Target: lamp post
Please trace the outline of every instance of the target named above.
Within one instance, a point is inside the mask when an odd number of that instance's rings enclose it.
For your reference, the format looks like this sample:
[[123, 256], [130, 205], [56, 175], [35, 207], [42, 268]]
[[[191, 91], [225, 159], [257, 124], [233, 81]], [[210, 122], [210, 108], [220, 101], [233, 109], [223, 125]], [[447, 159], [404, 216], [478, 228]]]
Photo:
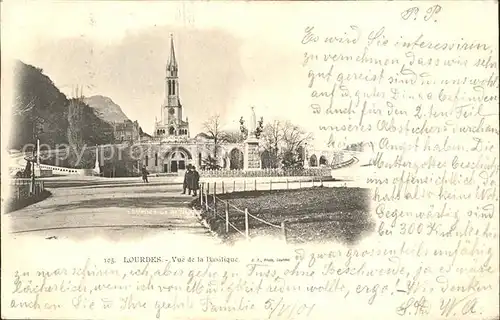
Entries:
[[31, 188], [30, 192], [35, 194], [35, 175], [36, 177], [35, 170], [35, 163], [36, 161], [38, 168], [40, 165], [39, 161], [40, 157], [39, 152], [40, 154], [39, 145], [39, 135], [44, 132], [43, 131], [40, 127], [40, 130], [36, 125], [34, 128], [34, 136], [36, 143], [36, 148], [33, 149], [33, 157], [31, 175]]
[[303, 166], [305, 167], [309, 167], [308, 154], [308, 145], [306, 141], [304, 144], [303, 158]]

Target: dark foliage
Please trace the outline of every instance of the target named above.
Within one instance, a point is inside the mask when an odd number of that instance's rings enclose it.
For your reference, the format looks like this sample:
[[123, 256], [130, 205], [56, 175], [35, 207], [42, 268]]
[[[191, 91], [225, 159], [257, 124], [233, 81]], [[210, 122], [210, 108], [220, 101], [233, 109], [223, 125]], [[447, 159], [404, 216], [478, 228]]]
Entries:
[[221, 169], [221, 167], [218, 163], [217, 159], [213, 157], [210, 155], [208, 155], [207, 158], [203, 159], [201, 169], [204, 170], [217, 170]]
[[[15, 75], [18, 86], [15, 101], [13, 101], [13, 121], [10, 148], [21, 149], [26, 145], [36, 143], [37, 136], [42, 144], [46, 144], [54, 148], [58, 144], [67, 144], [71, 142], [68, 136], [70, 132], [78, 132], [78, 144], [90, 146], [112, 142], [112, 126], [96, 116], [92, 108], [79, 100], [69, 100], [54, 84], [50, 78], [43, 74], [42, 70], [18, 61], [15, 70]], [[68, 117], [71, 106], [79, 109], [75, 116]], [[70, 119], [75, 120], [70, 123]]]

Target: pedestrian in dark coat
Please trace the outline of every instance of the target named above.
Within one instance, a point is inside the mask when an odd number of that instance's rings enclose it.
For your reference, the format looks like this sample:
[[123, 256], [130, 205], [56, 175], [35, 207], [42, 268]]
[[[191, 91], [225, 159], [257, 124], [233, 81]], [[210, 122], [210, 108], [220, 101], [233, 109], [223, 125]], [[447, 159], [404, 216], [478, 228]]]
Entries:
[[148, 176], [149, 172], [147, 170], [145, 164], [142, 169], [142, 176], [143, 182], [148, 183]]
[[186, 194], [186, 189], [189, 189], [189, 194], [190, 194], [189, 181], [191, 173], [191, 165], [188, 165], [187, 168], [186, 172], [184, 176], [183, 187], [183, 192], [180, 194]]
[[197, 191], [199, 187], [199, 180], [200, 176], [195, 167], [193, 165], [192, 169], [192, 173], [191, 182], [192, 183], [191, 188], [193, 191], [193, 196], [197, 196]]

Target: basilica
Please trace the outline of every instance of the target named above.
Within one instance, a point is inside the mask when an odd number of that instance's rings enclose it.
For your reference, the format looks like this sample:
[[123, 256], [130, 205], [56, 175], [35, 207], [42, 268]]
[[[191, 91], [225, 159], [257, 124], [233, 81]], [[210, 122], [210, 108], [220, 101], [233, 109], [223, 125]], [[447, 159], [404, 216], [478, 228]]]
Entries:
[[183, 120], [182, 106], [179, 95], [178, 63], [176, 59], [173, 38], [171, 34], [171, 44], [170, 54], [166, 68], [165, 87], [165, 97], [161, 108], [162, 114], [160, 121], [155, 121], [155, 126], [154, 137], [160, 138], [177, 137], [189, 137], [189, 123], [187, 118]]
[[[208, 158], [220, 168], [228, 170], [258, 170], [266, 167], [265, 152], [261, 147], [256, 128], [256, 117], [252, 107], [252, 114], [249, 120], [248, 134], [246, 140], [240, 143], [219, 143], [216, 153], [214, 141], [209, 135], [202, 133], [192, 136], [190, 131], [188, 117], [184, 118], [183, 107], [180, 97], [179, 76], [179, 67], [174, 46], [173, 36], [170, 35], [170, 51], [165, 71], [166, 75], [164, 80], [165, 96], [161, 108], [161, 118], [155, 120], [153, 135], [141, 137], [142, 163], [150, 173], [163, 174], [183, 174], [189, 164], [203, 170]], [[304, 167], [315, 167], [330, 165], [334, 160], [334, 156], [331, 151], [316, 151], [306, 148], [304, 155]]]
[[[174, 46], [173, 36], [170, 35], [170, 52], [166, 67], [165, 86], [165, 96], [161, 108], [161, 118], [155, 120], [154, 131], [151, 138], [142, 139], [141, 143], [143, 152], [142, 163], [150, 173], [181, 173], [186, 170], [188, 165], [193, 165], [199, 168], [203, 166], [204, 160], [214, 155], [214, 141], [203, 132], [192, 137], [190, 131], [188, 118], [183, 116], [183, 106], [180, 98], [179, 75], [179, 67]], [[215, 161], [222, 169], [244, 169], [246, 162], [244, 161], [245, 143], [221, 144]]]

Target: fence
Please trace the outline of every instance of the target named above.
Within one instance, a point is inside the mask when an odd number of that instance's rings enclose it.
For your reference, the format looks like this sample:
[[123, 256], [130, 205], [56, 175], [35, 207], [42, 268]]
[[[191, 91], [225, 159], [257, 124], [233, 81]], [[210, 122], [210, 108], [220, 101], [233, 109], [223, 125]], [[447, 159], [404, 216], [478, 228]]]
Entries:
[[42, 170], [50, 170], [57, 173], [57, 174], [68, 175], [92, 175], [92, 169], [78, 169], [62, 167], [44, 164], [40, 164], [39, 167]]
[[[242, 209], [230, 204], [228, 200], [222, 199], [216, 196], [218, 189], [223, 194], [228, 193], [231, 189], [231, 192], [236, 192], [236, 180], [233, 180], [232, 189], [226, 188], [224, 181], [219, 183], [215, 182], [211, 183], [207, 182], [201, 183], [200, 187], [199, 198], [200, 206], [207, 214], [211, 214], [213, 218], [218, 218], [224, 221], [225, 225], [225, 234], [229, 233], [230, 228], [245, 237], [246, 241], [250, 240], [249, 231], [249, 218], [253, 219], [273, 228], [280, 230], [281, 236], [285, 243], [288, 241], [288, 231], [294, 231], [287, 227], [287, 221], [285, 220], [281, 221], [279, 225], [271, 223], [254, 215], [249, 212], [248, 208]], [[290, 184], [288, 180], [284, 182], [274, 182], [269, 179], [269, 186], [264, 189], [256, 187], [260, 184], [256, 179], [253, 182], [253, 186], [246, 181], [243, 181], [243, 191], [282, 190], [281, 188], [277, 188], [273, 189], [273, 185], [275, 186], [281, 183], [286, 183], [286, 189], [290, 189]], [[244, 231], [237, 228], [230, 220], [230, 209], [244, 215]], [[321, 178], [316, 180], [311, 177], [311, 186], [323, 186], [323, 182]], [[218, 202], [224, 203], [224, 216], [219, 212], [217, 206]], [[298, 188], [306, 187], [308, 182], [302, 181], [298, 181]], [[306, 240], [296, 236], [297, 239], [304, 241]]]
[[29, 196], [37, 196], [41, 194], [45, 189], [44, 185], [44, 181], [40, 180], [34, 180], [34, 184], [32, 179], [28, 178], [17, 178], [19, 179], [14, 179], [10, 181], [10, 185], [13, 187], [15, 195], [13, 198], [18, 201], [24, 199]]

